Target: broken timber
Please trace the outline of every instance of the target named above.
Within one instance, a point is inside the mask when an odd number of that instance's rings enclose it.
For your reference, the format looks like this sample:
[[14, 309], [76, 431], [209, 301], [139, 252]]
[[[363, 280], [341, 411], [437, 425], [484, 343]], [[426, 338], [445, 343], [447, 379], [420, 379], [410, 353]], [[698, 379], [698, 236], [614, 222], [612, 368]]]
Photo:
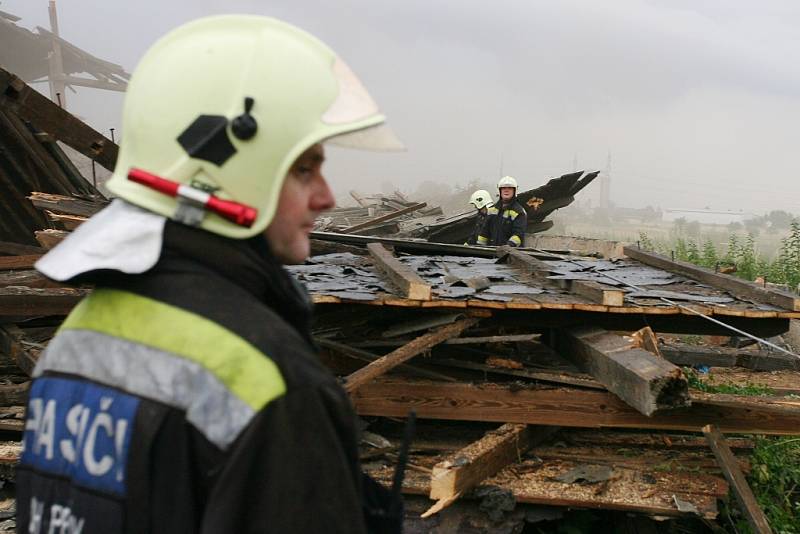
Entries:
[[486, 434], [483, 438], [456, 452], [446, 459], [436, 464], [433, 468], [430, 485], [430, 499], [438, 501], [431, 508], [420, 516], [424, 518], [435, 514], [454, 502], [464, 493], [477, 485], [486, 478], [494, 475], [508, 465], [518, 461], [523, 453], [532, 445], [532, 430], [528, 425], [508, 423]]
[[401, 216], [414, 212], [427, 206], [427, 204], [423, 202], [380, 216], [356, 225], [351, 226], [342, 230], [341, 233], [346, 234], [352, 233], [364, 229], [389, 221]]
[[759, 286], [754, 283], [730, 275], [719, 273], [683, 261], [673, 261], [668, 257], [651, 252], [647, 252], [631, 246], [627, 246], [623, 249], [626, 256], [644, 264], [688, 277], [722, 290], [727, 291], [739, 298], [753, 300], [793, 311], [800, 311], [800, 296], [784, 291]]
[[724, 437], [717, 427], [713, 425], [706, 425], [702, 429], [710, 447], [714, 453], [720, 468], [731, 487], [753, 531], [759, 534], [768, 534], [772, 532], [767, 520], [744, 476], [735, 457], [731, 451]]
[[390, 280], [400, 291], [403, 297], [415, 300], [431, 301], [431, 286], [426, 283], [412, 268], [402, 263], [389, 251], [384, 246], [379, 243], [370, 243], [367, 247], [377, 268], [382, 272], [386, 274]]
[[[372, 353], [324, 338], [320, 337], [313, 338], [317, 344], [328, 349], [336, 351], [351, 358], [360, 360], [369, 363], [379, 359], [379, 356]], [[449, 376], [419, 368], [415, 366], [406, 364], [400, 364], [397, 368], [422, 377], [452, 382], [457, 380]]]
[[446, 325], [428, 333], [424, 334], [405, 345], [378, 359], [348, 376], [345, 383], [344, 387], [347, 392], [351, 393], [366, 383], [387, 372], [393, 368], [443, 341], [457, 336], [463, 331], [477, 323], [481, 319], [472, 317], [468, 317], [451, 324]]
[[0, 68], [0, 107], [17, 115], [21, 120], [28, 122], [91, 159], [107, 169], [113, 171], [119, 147], [109, 139], [93, 129], [6, 70]]
[[559, 353], [582, 369], [588, 372], [611, 391], [643, 414], [649, 416], [659, 410], [682, 407], [690, 405], [687, 381], [678, 367], [637, 346], [635, 342], [599, 328], [586, 326], [563, 329], [559, 330], [557, 342]]
[[[594, 281], [568, 280], [566, 282], [568, 291], [602, 305], [609, 306], [623, 306], [625, 292]], [[507, 260], [509, 264], [521, 269], [532, 276], [546, 278], [550, 273], [552, 269], [548, 264], [512, 247], [498, 247], [498, 255], [507, 255]]]

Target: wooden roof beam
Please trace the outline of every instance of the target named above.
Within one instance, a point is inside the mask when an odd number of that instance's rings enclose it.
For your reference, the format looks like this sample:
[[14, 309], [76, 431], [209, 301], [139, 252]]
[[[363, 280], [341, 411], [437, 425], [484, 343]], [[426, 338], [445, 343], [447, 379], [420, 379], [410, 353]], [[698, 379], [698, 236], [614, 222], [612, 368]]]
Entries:
[[718, 273], [706, 268], [682, 261], [674, 261], [667, 257], [653, 252], [645, 251], [633, 246], [626, 246], [623, 250], [626, 256], [647, 265], [690, 278], [719, 289], [726, 291], [739, 298], [746, 300], [753, 300], [792, 311], [800, 311], [800, 296], [792, 293], [775, 289], [762, 287], [752, 282], [726, 274]]

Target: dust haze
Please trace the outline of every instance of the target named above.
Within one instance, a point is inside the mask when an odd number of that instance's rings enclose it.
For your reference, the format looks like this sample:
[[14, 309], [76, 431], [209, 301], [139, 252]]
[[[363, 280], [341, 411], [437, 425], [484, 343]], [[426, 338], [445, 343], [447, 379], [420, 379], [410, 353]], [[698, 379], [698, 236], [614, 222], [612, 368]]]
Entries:
[[[795, 177], [796, 124], [800, 123], [800, 41], [795, 30], [800, 23], [800, 3], [789, 1], [617, 1], [612, 4], [578, 0], [521, 2], [505, 1], [306, 2], [230, 0], [224, 3], [201, 0], [106, 2], [59, 0], [58, 7], [61, 36], [98, 57], [124, 66], [130, 73], [151, 42], [180, 23], [209, 14], [239, 12], [276, 16], [310, 31], [334, 48], [362, 79], [410, 150], [401, 154], [376, 154], [330, 149], [326, 173], [341, 199], [351, 187], [368, 193], [392, 185], [408, 193], [431, 181], [454, 187], [472, 182], [491, 183], [501, 172], [515, 176], [526, 190], [574, 169], [611, 169], [611, 202], [616, 206], [706, 208], [764, 214], [776, 209], [799, 213], [800, 181]], [[68, 93], [70, 110], [101, 131], [120, 130], [121, 94], [79, 87], [78, 94]], [[0, 9], [23, 18], [17, 24], [25, 28], [49, 27], [46, 0], [2, 0]], [[595, 183], [578, 197], [585, 201], [598, 196], [599, 186]], [[46, 84], [34, 85], [45, 92]]]

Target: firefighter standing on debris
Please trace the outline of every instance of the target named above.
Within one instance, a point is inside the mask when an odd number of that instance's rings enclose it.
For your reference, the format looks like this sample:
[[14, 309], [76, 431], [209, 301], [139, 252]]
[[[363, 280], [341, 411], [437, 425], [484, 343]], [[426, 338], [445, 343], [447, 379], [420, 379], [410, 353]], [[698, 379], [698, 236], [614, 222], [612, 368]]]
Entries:
[[472, 232], [468, 239], [464, 244], [467, 245], [476, 245], [480, 233], [483, 228], [488, 211], [488, 209], [494, 204], [490, 193], [485, 190], [477, 190], [470, 196], [469, 203], [476, 209], [475, 220], [475, 224]]
[[355, 416], [348, 398], [332, 374], [319, 362], [310, 332], [310, 299], [281, 265], [303, 262], [309, 254], [309, 234], [315, 217], [335, 204], [321, 170], [325, 143], [379, 150], [401, 149], [370, 96], [347, 66], [327, 46], [299, 29], [276, 20], [252, 16], [218, 16], [195, 21], [170, 32], [145, 55], [130, 81], [123, 112], [125, 132], [116, 169], [107, 187], [119, 197], [36, 264], [52, 280], [95, 284], [95, 290], [75, 308], [37, 363], [30, 393], [22, 457], [17, 476], [18, 518], [21, 532], [144, 533], [284, 533], [398, 531], [402, 502], [361, 473], [358, 457]]
[[502, 246], [506, 245], [517, 247], [522, 245], [525, 231], [527, 226], [527, 215], [522, 205], [516, 199], [517, 183], [513, 177], [505, 176], [499, 180], [497, 185], [500, 197], [497, 204], [489, 208], [483, 227], [477, 239], [477, 244], [482, 245]]

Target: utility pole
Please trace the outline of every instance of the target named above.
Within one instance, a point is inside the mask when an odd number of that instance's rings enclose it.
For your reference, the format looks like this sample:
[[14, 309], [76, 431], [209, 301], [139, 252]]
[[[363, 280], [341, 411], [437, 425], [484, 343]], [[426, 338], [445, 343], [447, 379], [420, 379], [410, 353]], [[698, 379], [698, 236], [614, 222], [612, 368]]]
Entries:
[[49, 14], [51, 30], [51, 50], [49, 54], [49, 82], [51, 95], [51, 99], [61, 107], [66, 109], [67, 105], [65, 92], [66, 86], [64, 82], [65, 78], [61, 46], [59, 38], [58, 20], [55, 0], [49, 0]]
[[600, 175], [600, 208], [607, 209], [610, 207], [610, 191], [611, 169], [612, 160], [610, 150], [609, 150], [607, 158], [607, 163], [605, 171]]

